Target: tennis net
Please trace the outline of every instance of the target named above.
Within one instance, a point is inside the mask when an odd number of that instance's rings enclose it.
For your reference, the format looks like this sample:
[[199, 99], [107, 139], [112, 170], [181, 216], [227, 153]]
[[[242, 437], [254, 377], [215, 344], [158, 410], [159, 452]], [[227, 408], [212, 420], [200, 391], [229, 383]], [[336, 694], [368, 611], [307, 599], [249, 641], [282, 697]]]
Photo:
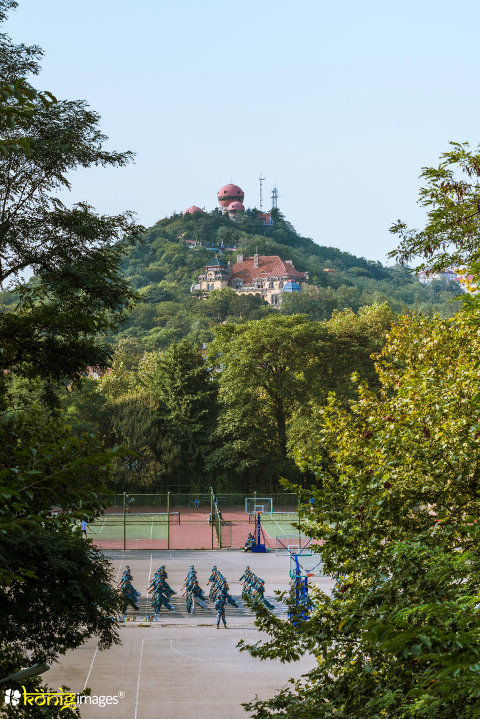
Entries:
[[171, 511], [173, 512], [146, 513], [120, 513], [116, 514], [112, 513], [103, 515], [95, 520], [94, 525], [106, 525], [110, 526], [127, 524], [127, 525], [156, 523], [161, 524], [169, 524], [167, 523], [181, 524], [181, 515], [179, 511]]
[[[273, 512], [269, 513], [261, 513], [261, 523], [264, 524], [270, 522], [278, 521], [291, 522], [298, 522], [299, 518], [298, 512]], [[249, 512], [249, 524], [255, 524], [258, 512]]]

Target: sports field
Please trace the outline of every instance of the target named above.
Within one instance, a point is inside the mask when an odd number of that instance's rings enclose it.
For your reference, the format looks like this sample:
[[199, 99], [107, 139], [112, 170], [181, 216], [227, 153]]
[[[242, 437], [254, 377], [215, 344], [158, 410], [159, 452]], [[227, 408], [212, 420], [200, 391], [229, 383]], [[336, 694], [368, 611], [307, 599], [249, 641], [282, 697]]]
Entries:
[[[138, 506], [135, 513], [129, 513], [124, 516], [120, 509], [115, 508], [88, 526], [87, 536], [104, 550], [123, 549], [194, 549], [243, 548], [249, 532], [256, 534], [256, 515], [247, 513], [242, 510], [223, 509], [221, 526], [216, 522], [211, 526], [209, 510], [202, 507], [183, 507], [170, 513], [153, 511], [145, 506]], [[278, 537], [286, 546], [299, 543], [299, 533], [295, 525], [298, 520], [297, 512], [275, 512], [261, 514], [262, 532], [262, 540], [269, 549], [275, 550]], [[300, 538], [306, 538], [305, 532], [300, 532]]]
[[122, 514], [106, 514], [98, 518], [95, 522], [90, 525], [89, 532], [91, 538], [100, 540], [104, 539], [121, 540], [125, 532], [127, 538], [142, 540], [154, 539], [162, 540], [167, 539], [169, 526], [180, 524], [180, 512], [162, 513], [151, 513], [146, 512], [135, 514], [127, 514], [124, 523]]
[[[266, 582], [266, 596], [275, 606], [275, 613], [285, 618], [285, 609], [275, 598], [274, 589], [286, 590], [289, 586], [289, 557], [272, 554], [253, 555], [231, 550], [221, 551], [140, 551], [108, 552], [114, 568], [114, 580], [118, 580], [127, 563], [131, 568], [134, 587], [142, 593], [140, 605], [147, 604], [146, 591], [151, 578], [159, 565], [165, 564], [169, 583], [177, 593], [172, 600], [175, 612], [160, 614], [158, 622], [143, 621], [141, 615], [119, 627], [122, 645], [103, 652], [98, 651], [97, 643], [93, 640], [62, 658], [45, 676], [52, 687], [66, 685], [76, 692], [90, 686], [93, 696], [117, 696], [117, 704], [101, 707], [97, 705], [81, 706], [82, 719], [172, 719], [238, 719], [249, 716], [240, 705], [257, 695], [265, 698], [282, 688], [292, 676], [298, 677], [316, 664], [309, 655], [293, 665], [283, 665], [278, 662], [262, 662], [235, 648], [240, 639], [255, 643], [261, 636], [254, 625], [253, 616], [241, 599], [241, 586], [238, 580], [247, 565]], [[217, 565], [229, 582], [231, 593], [240, 604], [239, 609], [227, 607], [228, 629], [216, 629], [214, 608], [197, 610], [194, 616], [186, 614], [185, 599], [178, 592], [192, 563], [196, 568], [200, 584], [204, 589], [213, 564]], [[333, 581], [323, 576], [312, 580], [328, 592], [333, 585]]]

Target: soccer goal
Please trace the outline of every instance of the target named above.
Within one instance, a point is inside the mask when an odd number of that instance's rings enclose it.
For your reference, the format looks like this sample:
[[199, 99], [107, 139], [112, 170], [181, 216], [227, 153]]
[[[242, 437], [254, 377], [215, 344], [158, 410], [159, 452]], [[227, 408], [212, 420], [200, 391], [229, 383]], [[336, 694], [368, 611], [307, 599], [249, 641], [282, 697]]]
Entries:
[[273, 502], [272, 498], [248, 497], [250, 498], [245, 498], [245, 513], [249, 514], [257, 512], [268, 513], [272, 513], [273, 509]]

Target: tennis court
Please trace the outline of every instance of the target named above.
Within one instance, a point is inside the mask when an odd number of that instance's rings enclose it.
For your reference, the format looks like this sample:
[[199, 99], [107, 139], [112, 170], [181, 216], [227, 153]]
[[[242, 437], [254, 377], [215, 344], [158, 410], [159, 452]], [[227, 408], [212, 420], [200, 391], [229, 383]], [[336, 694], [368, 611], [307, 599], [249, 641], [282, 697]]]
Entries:
[[[271, 539], [277, 536], [294, 537], [300, 535], [302, 537], [306, 536], [303, 532], [298, 530], [297, 525], [299, 520], [299, 516], [297, 512], [274, 512], [270, 513], [264, 513], [260, 514], [262, 527]], [[249, 513], [249, 524], [255, 527], [257, 513]]]
[[88, 533], [95, 542], [103, 542], [110, 541], [119, 542], [124, 539], [132, 541], [136, 540], [141, 541], [150, 540], [154, 541], [167, 542], [171, 527], [180, 525], [181, 521], [180, 512], [160, 513], [155, 513], [141, 512], [143, 513], [119, 514], [112, 513], [103, 515], [89, 525]]
[[277, 540], [283, 539], [285, 545], [302, 544], [308, 530], [299, 531], [297, 525], [299, 519], [297, 496], [287, 494], [270, 498], [247, 498], [242, 494], [229, 495], [197, 494], [186, 495], [171, 493], [165, 495], [116, 495], [106, 514], [88, 525], [87, 534], [103, 550], [124, 549], [196, 549], [243, 548], [249, 532], [256, 534], [255, 522], [260, 510], [263, 540], [268, 549], [276, 550]]

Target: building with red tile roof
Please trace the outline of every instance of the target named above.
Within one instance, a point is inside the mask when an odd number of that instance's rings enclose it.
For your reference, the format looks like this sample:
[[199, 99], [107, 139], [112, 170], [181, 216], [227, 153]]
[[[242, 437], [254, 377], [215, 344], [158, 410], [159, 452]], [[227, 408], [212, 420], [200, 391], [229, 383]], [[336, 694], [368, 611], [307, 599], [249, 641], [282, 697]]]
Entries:
[[284, 260], [278, 256], [263, 256], [256, 254], [250, 257], [245, 257], [239, 253], [235, 264], [227, 263], [217, 258], [206, 265], [204, 271], [199, 277], [199, 282], [192, 289], [208, 292], [228, 286], [232, 288], [237, 294], [252, 294], [261, 296], [274, 307], [280, 307], [283, 292], [301, 291], [308, 281], [309, 277], [307, 272], [301, 272], [295, 269], [291, 260]]

